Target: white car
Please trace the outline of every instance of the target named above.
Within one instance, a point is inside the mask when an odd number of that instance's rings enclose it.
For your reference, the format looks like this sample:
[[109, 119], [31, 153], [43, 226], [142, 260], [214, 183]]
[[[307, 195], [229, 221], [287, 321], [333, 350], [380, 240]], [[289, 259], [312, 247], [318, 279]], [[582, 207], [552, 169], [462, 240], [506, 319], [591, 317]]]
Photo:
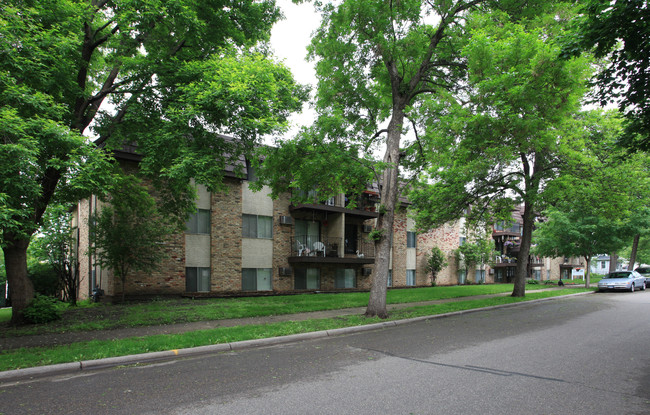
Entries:
[[650, 287], [650, 267], [639, 267], [634, 270], [639, 273], [645, 277], [645, 280], [646, 288]]
[[610, 273], [604, 278], [599, 281], [598, 286], [599, 291], [614, 290], [625, 290], [633, 292], [637, 289], [644, 290], [646, 288], [644, 276], [635, 271], [617, 271]]

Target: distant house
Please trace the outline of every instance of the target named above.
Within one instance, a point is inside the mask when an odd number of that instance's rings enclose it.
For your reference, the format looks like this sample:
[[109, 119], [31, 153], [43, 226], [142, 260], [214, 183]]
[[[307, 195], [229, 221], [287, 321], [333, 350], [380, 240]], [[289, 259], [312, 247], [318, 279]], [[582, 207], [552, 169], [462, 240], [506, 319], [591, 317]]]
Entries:
[[[609, 273], [611, 259], [609, 255], [600, 254], [593, 258], [591, 262], [591, 272], [597, 274], [601, 274], [603, 275]], [[628, 265], [628, 261], [622, 258], [618, 258], [616, 266], [616, 271], [627, 269]]]

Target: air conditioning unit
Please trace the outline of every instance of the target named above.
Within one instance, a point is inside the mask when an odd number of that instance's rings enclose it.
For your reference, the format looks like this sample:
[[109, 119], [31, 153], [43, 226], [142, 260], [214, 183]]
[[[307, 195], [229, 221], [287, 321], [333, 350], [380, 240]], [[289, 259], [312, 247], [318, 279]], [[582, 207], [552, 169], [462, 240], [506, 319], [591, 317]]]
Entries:
[[365, 276], [370, 276], [372, 272], [372, 269], [370, 268], [362, 268], [362, 275]]
[[287, 225], [291, 225], [293, 222], [292, 217], [290, 216], [280, 216], [280, 224]]
[[363, 229], [362, 229], [364, 233], [370, 233], [372, 230], [372, 226], [370, 225], [363, 225]]
[[279, 267], [279, 275], [282, 276], [291, 276], [292, 274], [292, 269], [289, 267]]

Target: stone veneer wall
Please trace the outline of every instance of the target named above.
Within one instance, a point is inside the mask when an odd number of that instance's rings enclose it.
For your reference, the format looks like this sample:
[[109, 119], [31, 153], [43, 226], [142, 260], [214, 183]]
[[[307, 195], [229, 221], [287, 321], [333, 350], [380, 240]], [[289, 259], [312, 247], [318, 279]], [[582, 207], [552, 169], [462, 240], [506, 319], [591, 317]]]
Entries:
[[242, 188], [240, 179], [224, 178], [224, 184], [226, 191], [212, 192], [211, 231], [211, 292], [218, 292], [237, 291], [241, 290], [242, 276], [241, 272], [242, 266]]
[[439, 247], [445, 255], [448, 265], [441, 270], [438, 274], [436, 280], [436, 285], [454, 285], [458, 284], [458, 271], [453, 251], [459, 247], [460, 237], [460, 226], [456, 223], [448, 223], [436, 229], [418, 235], [417, 244], [417, 269], [416, 273], [418, 282], [422, 281], [426, 285], [431, 285], [430, 274], [425, 272], [427, 257], [434, 246]]
[[290, 193], [284, 193], [273, 201], [273, 253], [273, 272], [272, 289], [278, 291], [289, 291], [294, 289], [294, 271], [288, 276], [279, 276], [279, 267], [289, 268], [290, 266], [288, 259], [291, 254], [291, 238], [293, 234], [294, 224], [289, 225], [280, 223], [280, 216], [291, 216], [289, 211], [290, 199]]
[[84, 199], [78, 202], [76, 210], [74, 213], [73, 226], [77, 226], [79, 230], [77, 243], [78, 247], [79, 273], [79, 287], [78, 298], [81, 300], [88, 298], [90, 291], [91, 268], [90, 261], [88, 254], [89, 240], [89, 229], [87, 225], [88, 223], [90, 202], [89, 199]]
[[[457, 267], [453, 255], [453, 251], [458, 248], [460, 239], [460, 227], [458, 223], [446, 224], [439, 228], [417, 235], [416, 250], [416, 286], [430, 286], [430, 274], [425, 273], [426, 259], [432, 248], [437, 246], [446, 254], [448, 265], [440, 271], [436, 281], [437, 285], [454, 285], [458, 283]], [[400, 209], [396, 214], [393, 229], [393, 254], [392, 258], [393, 282], [393, 287], [401, 287], [406, 286], [407, 231], [409, 230], [409, 222], [406, 209]]]

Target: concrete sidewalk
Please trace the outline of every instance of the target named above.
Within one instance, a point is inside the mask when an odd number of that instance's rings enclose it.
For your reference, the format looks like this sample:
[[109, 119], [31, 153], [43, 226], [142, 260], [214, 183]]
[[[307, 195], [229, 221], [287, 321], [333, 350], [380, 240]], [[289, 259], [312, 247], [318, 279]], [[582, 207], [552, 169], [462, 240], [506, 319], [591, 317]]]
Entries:
[[[320, 319], [354, 315], [360, 315], [365, 313], [366, 307], [341, 309], [278, 315], [244, 318], [226, 319], [164, 325], [131, 327], [116, 329], [87, 331], [56, 333], [0, 338], [0, 350], [15, 349], [25, 347], [42, 347], [62, 345], [85, 341], [98, 340], [113, 340], [134, 337], [142, 337], [155, 335], [174, 334], [225, 327], [266, 324], [270, 323], [290, 321], [302, 321], [312, 319]], [[414, 303], [392, 304], [387, 305], [388, 311], [396, 310], [413, 307], [448, 303], [488, 298], [507, 296], [511, 293], [494, 294], [455, 298]], [[551, 288], [535, 291], [546, 291], [558, 288]]]
[[[204, 346], [186, 349], [173, 350], [45, 366], [0, 372], [0, 383], [13, 382], [61, 374], [73, 374], [78, 372], [119, 366], [150, 363], [175, 359], [181, 357], [189, 357], [287, 343], [309, 339], [327, 337], [378, 329], [424, 320], [500, 308], [519, 306], [544, 301], [555, 300], [572, 296], [590, 294], [594, 292], [579, 293], [509, 304], [408, 319], [382, 322], [373, 324], [278, 337]], [[252, 324], [263, 324], [286, 321], [300, 321], [310, 319], [330, 318], [339, 316], [364, 314], [365, 307], [263, 317], [223, 320], [156, 326], [137, 327], [121, 329], [73, 333], [60, 333], [18, 337], [2, 339], [1, 348], [6, 349], [24, 347], [30, 347], [60, 345], [92, 340], [107, 340], [163, 334], [182, 333], [219, 327], [228, 327]], [[511, 294], [503, 293], [414, 303], [394, 304], [388, 306], [389, 311], [425, 305], [430, 305], [506, 296]], [[554, 290], [558, 288], [550, 288], [536, 291]]]

